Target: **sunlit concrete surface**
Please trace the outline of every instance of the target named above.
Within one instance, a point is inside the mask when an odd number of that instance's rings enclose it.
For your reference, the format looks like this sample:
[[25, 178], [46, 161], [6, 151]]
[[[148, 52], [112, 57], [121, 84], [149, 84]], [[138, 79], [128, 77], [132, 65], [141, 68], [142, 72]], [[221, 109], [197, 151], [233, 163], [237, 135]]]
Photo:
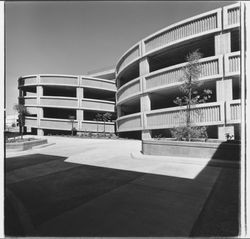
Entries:
[[[48, 136], [48, 140], [51, 146], [44, 148], [39, 147], [32, 150], [37, 152], [66, 157], [68, 158], [64, 162], [111, 168], [116, 169], [133, 171], [145, 173], [152, 173], [162, 175], [180, 177], [192, 179], [196, 177], [204, 168], [206, 166], [210, 159], [195, 159], [175, 157], [144, 156], [140, 153], [141, 149], [141, 141], [137, 140], [123, 140], [88, 139]], [[20, 154], [28, 154], [34, 152], [30, 150]], [[18, 154], [7, 153], [9, 156]]]

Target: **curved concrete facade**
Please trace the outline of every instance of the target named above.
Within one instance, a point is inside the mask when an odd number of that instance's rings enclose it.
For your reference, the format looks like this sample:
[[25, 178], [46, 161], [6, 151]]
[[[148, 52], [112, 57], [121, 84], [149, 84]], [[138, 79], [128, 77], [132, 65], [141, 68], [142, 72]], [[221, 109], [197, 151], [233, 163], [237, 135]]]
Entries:
[[105, 122], [105, 131], [113, 133], [115, 130], [113, 121], [116, 117], [114, 116], [115, 108], [115, 96], [116, 90], [115, 81], [97, 78], [90, 76], [60, 75], [50, 74], [43, 74], [39, 75], [30, 75], [19, 78], [19, 102], [27, 107], [30, 115], [26, 117], [25, 126], [28, 128], [37, 129], [37, 134], [40, 135], [54, 131], [70, 131], [72, 128], [72, 123], [69, 119], [69, 116], [74, 116], [75, 120], [73, 124], [77, 131], [78, 132], [103, 132], [104, 128], [103, 122], [96, 120], [96, 114], [101, 113], [110, 112], [113, 116], [113, 120], [109, 122]]
[[173, 101], [176, 97], [180, 95], [179, 88], [182, 69], [185, 64], [185, 58], [187, 54], [197, 49], [203, 54], [201, 61], [201, 74], [199, 80], [203, 82], [202, 88], [208, 88], [212, 90], [213, 94], [210, 101], [196, 107], [200, 109], [201, 117], [193, 118], [194, 124], [208, 126], [208, 131], [209, 137], [216, 138], [225, 139], [225, 134], [229, 133], [239, 139], [241, 115], [240, 96], [240, 87], [241, 83], [240, 72], [241, 51], [240, 36], [240, 18], [241, 8], [239, 3], [217, 9], [182, 21], [167, 27], [143, 39], [130, 48], [120, 59], [116, 66], [116, 70], [117, 92], [116, 96], [117, 114], [117, 131], [122, 135], [127, 135], [135, 133], [140, 135], [142, 139], [148, 139], [164, 131], [167, 136], [169, 133], [168, 129], [178, 125], [178, 113], [181, 107], [176, 107]]

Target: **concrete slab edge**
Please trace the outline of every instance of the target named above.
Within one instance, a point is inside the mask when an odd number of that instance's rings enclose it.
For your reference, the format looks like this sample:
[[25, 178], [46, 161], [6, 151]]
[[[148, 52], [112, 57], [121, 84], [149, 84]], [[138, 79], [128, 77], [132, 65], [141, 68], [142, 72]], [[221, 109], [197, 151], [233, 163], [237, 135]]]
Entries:
[[240, 162], [238, 161], [233, 161], [217, 159], [203, 158], [199, 158], [179, 157], [162, 156], [154, 155], [145, 155], [140, 152], [131, 152], [130, 156], [131, 156], [132, 159], [146, 160], [148, 159], [162, 161], [170, 163], [190, 164], [202, 165], [206, 164], [209, 166], [228, 167], [239, 168], [240, 164]]

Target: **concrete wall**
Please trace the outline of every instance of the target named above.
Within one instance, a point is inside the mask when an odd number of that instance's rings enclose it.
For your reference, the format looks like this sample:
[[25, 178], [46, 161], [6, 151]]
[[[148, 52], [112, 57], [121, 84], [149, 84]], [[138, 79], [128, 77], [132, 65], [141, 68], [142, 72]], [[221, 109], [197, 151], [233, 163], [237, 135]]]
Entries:
[[202, 158], [218, 159], [227, 160], [236, 160], [236, 161], [240, 160], [240, 145], [231, 143], [223, 142], [219, 143], [199, 142], [186, 142], [178, 141], [156, 140], [143, 140], [142, 145], [142, 150], [143, 154], [148, 155], [174, 156], [179, 157]]

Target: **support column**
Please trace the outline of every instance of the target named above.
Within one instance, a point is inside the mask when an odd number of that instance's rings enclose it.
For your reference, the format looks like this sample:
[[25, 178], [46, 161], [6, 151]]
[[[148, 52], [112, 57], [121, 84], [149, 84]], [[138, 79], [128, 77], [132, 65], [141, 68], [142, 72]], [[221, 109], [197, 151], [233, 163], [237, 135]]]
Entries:
[[38, 130], [37, 128], [37, 135], [40, 136], [44, 136], [44, 130], [39, 128]]
[[37, 107], [37, 121], [38, 125], [37, 130], [37, 134], [38, 136], [42, 136], [44, 135], [44, 131], [41, 127], [40, 129], [41, 120], [44, 116], [44, 112], [43, 108], [39, 107], [38, 109]]
[[119, 104], [117, 107], [117, 118], [121, 117], [122, 113], [121, 106]]
[[147, 129], [147, 119], [145, 114], [143, 113], [151, 110], [151, 102], [149, 94], [144, 94], [146, 95], [142, 95], [140, 99], [140, 105], [141, 111], [143, 115], [142, 114], [143, 126], [142, 134], [141, 136], [142, 140], [152, 139], [151, 138], [151, 130]]
[[146, 95], [142, 95], [140, 99], [140, 104], [141, 112], [144, 114], [142, 115], [143, 125], [142, 136], [142, 140], [150, 139], [151, 137], [151, 130], [147, 129], [147, 119], [145, 114], [143, 113], [146, 112], [151, 110], [151, 102], [150, 98], [148, 94], [144, 94]]
[[229, 32], [225, 33], [220, 33], [217, 35], [215, 35], [215, 55], [219, 55], [229, 53], [231, 52], [231, 33]]
[[151, 102], [149, 94], [145, 94], [141, 96], [140, 101], [141, 112], [150, 111], [151, 109]]
[[[149, 94], [144, 94], [146, 88], [146, 84], [145, 79], [146, 78], [142, 77], [140, 82], [142, 91], [143, 94], [141, 95], [140, 102], [140, 110], [142, 114], [142, 123], [143, 129], [141, 135], [141, 139], [144, 140], [151, 139], [151, 130], [147, 129], [147, 120], [145, 115], [144, 112], [152, 110], [151, 109], [151, 102]], [[140, 60], [140, 76], [142, 76], [149, 73], [150, 71], [150, 69], [149, 62], [147, 57], [144, 58]]]
[[83, 130], [81, 128], [81, 123], [84, 119], [84, 110], [80, 109], [81, 107], [82, 98], [84, 98], [84, 89], [82, 87], [78, 87], [77, 89], [76, 87], [76, 96], [78, 100], [78, 108], [76, 112], [76, 119], [78, 122], [78, 131], [79, 131]]
[[217, 102], [222, 101], [229, 101], [233, 99], [233, 86], [232, 79], [222, 79], [224, 80], [217, 81], [216, 84], [216, 94]]
[[231, 101], [233, 98], [233, 86], [232, 79], [222, 79], [224, 80], [217, 81], [216, 84], [216, 90], [217, 102], [224, 102], [224, 104], [225, 120], [223, 125], [219, 125], [218, 128], [218, 138], [222, 140], [225, 140], [226, 138], [226, 134], [234, 135], [234, 126], [232, 125], [227, 125], [227, 118], [228, 118], [230, 114], [231, 113], [227, 111], [226, 103], [227, 101]]
[[24, 100], [23, 99], [24, 93], [22, 89], [20, 87], [19, 89], [19, 93], [18, 104], [24, 104]]
[[[234, 126], [232, 125], [227, 125], [227, 117], [229, 116], [226, 107], [226, 102], [232, 100], [233, 98], [233, 86], [232, 79], [224, 79], [224, 77], [223, 76], [222, 80], [216, 82], [216, 90], [217, 102], [224, 102], [224, 104], [225, 120], [223, 125], [218, 126], [218, 138], [224, 140], [226, 139], [226, 134], [229, 133], [230, 135], [234, 135]], [[217, 35], [215, 35], [215, 55], [220, 55], [228, 53], [232, 52], [231, 51], [231, 35], [230, 31], [225, 33], [220, 33]]]
[[140, 72], [140, 76], [142, 76], [149, 73], [150, 71], [149, 61], [147, 57], [145, 57], [141, 59], [140, 62], [140, 66], [139, 64], [140, 70], [139, 68]]
[[44, 130], [40, 128], [41, 121], [42, 120], [40, 119], [44, 117], [44, 111], [42, 107], [40, 105], [40, 99], [43, 95], [43, 86], [40, 85], [40, 76], [37, 76], [37, 82], [38, 84], [36, 88], [37, 94], [37, 135], [42, 136], [44, 135]]

